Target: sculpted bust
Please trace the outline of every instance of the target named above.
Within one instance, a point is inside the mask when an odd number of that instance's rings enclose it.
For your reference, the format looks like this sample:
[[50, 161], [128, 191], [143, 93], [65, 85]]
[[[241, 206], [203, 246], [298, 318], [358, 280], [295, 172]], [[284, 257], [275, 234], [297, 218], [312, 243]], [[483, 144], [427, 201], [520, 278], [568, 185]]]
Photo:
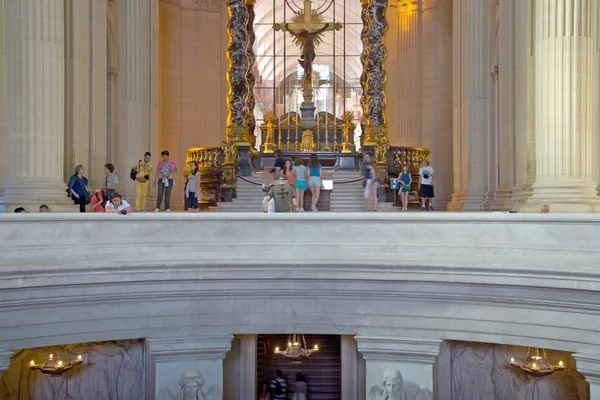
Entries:
[[204, 382], [199, 371], [191, 370], [183, 373], [178, 383], [180, 387], [179, 395], [173, 396], [168, 389], [164, 389], [159, 393], [158, 400], [222, 400], [222, 391], [218, 385], [213, 385], [207, 393], [203, 393], [201, 389]]
[[432, 394], [428, 389], [422, 388], [418, 385], [412, 382], [404, 382], [402, 375], [398, 369], [390, 369], [383, 372], [380, 384], [374, 384], [370, 386], [367, 398], [367, 400], [432, 400]]

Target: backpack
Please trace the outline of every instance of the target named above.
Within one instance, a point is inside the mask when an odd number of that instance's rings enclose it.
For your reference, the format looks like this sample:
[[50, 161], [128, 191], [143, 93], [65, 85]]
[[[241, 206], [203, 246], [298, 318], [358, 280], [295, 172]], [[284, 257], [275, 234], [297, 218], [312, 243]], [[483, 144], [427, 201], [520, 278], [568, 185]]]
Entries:
[[283, 388], [279, 380], [276, 380], [275, 395], [281, 396], [282, 394], [283, 396]]

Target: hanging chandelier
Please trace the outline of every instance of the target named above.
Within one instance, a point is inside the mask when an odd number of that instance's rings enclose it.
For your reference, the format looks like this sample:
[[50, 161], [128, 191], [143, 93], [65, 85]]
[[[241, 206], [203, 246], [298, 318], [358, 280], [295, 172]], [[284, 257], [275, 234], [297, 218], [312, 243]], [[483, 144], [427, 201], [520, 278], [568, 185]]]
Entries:
[[57, 376], [57, 375], [61, 375], [66, 372], [73, 368], [73, 367], [82, 363], [83, 359], [81, 355], [78, 355], [77, 358], [72, 360], [67, 357], [62, 356], [60, 353], [56, 352], [57, 353], [50, 353], [46, 359], [43, 363], [36, 364], [34, 360], [31, 360], [29, 364], [29, 368], [33, 370], [38, 370], [45, 374]]
[[510, 365], [520, 369], [530, 375], [536, 377], [540, 377], [549, 375], [558, 370], [564, 370], [565, 366], [562, 360], [556, 365], [551, 364], [548, 360], [546, 350], [542, 348], [541, 350], [536, 346], [533, 351], [529, 347], [524, 361], [516, 360], [511, 356]]
[[294, 359], [303, 359], [308, 357], [313, 353], [318, 351], [319, 349], [318, 345], [315, 344], [313, 349], [308, 349], [305, 338], [303, 334], [291, 334], [288, 338], [287, 348], [282, 352], [279, 347], [275, 347], [275, 354], [282, 355], [287, 358]]

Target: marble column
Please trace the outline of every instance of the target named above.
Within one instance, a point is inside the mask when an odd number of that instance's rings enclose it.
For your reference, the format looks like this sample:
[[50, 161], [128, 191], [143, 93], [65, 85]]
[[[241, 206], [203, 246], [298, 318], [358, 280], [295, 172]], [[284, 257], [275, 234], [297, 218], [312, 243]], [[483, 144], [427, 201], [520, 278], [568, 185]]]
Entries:
[[65, 120], [64, 83], [65, 75], [64, 0], [50, 0], [45, 2], [35, 1], [5, 1], [6, 20], [10, 21], [6, 34], [8, 97], [8, 128], [10, 139], [10, 157], [7, 176], [0, 205], [9, 210], [15, 206], [24, 206], [30, 209], [36, 208], [42, 203], [46, 203], [55, 209], [69, 206], [64, 178], [64, 136]]
[[383, 390], [384, 380], [389, 377], [398, 378], [400, 373], [403, 382], [403, 390], [418, 398], [433, 399], [433, 364], [439, 352], [441, 340], [391, 337], [378, 337], [356, 336], [358, 350], [363, 356], [366, 361], [366, 393]]
[[593, 179], [593, 150], [594, 136], [599, 134], [592, 129], [592, 116], [599, 105], [594, 100], [592, 82], [595, 72], [592, 67], [594, 37], [596, 33], [592, 23], [592, 2], [585, 0], [537, 0], [534, 7], [533, 34], [535, 102], [535, 179], [532, 196], [520, 210], [537, 212], [542, 204], [548, 203], [552, 212], [600, 212], [600, 203], [596, 190], [597, 183]]
[[341, 335], [341, 398], [345, 400], [361, 400], [365, 398], [363, 392], [365, 388], [361, 388], [361, 382], [365, 379], [364, 374], [360, 366], [362, 360], [359, 359], [360, 355], [357, 349], [357, 343], [353, 335]]
[[422, 147], [422, 83], [423, 75], [422, 60], [422, 39], [423, 1], [402, 0], [398, 3], [399, 35], [398, 45], [399, 53], [398, 60], [399, 64], [398, 68], [399, 80], [399, 99], [397, 107], [399, 118], [399, 127], [398, 132], [399, 144], [403, 146]]
[[65, 94], [65, 152], [64, 163], [65, 167], [64, 176], [68, 179], [74, 166], [80, 164], [84, 165], [88, 170], [88, 179], [92, 180], [97, 174], [103, 174], [104, 171], [96, 171], [89, 165], [90, 157], [90, 68], [91, 57], [90, 46], [91, 24], [90, 1], [65, 0], [65, 23], [66, 27], [65, 44]]
[[453, 126], [454, 139], [453, 144], [454, 190], [446, 209], [456, 211], [477, 211], [485, 209], [488, 175], [488, 147], [488, 120], [489, 108], [488, 104], [489, 88], [493, 79], [489, 73], [490, 60], [489, 55], [491, 44], [489, 37], [490, 13], [490, 5], [488, 1], [474, 0], [455, 0], [453, 4], [454, 17], [453, 28], [454, 53], [453, 70], [453, 107], [454, 111]]
[[584, 375], [589, 385], [590, 391], [590, 400], [600, 400], [600, 354], [589, 354], [575, 353], [573, 356], [577, 363], [577, 371]]
[[155, 393], [157, 399], [170, 398], [179, 398], [184, 384], [194, 382], [198, 384], [198, 390], [203, 393], [204, 398], [222, 398], [223, 388], [223, 360], [231, 348], [232, 335], [215, 335], [195, 338], [167, 339], [146, 339], [149, 346], [149, 353], [154, 363]]
[[241, 366], [240, 371], [239, 380], [236, 384], [240, 388], [239, 393], [239, 400], [244, 400], [248, 398], [248, 394], [253, 393], [257, 393], [257, 334], [247, 334], [245, 335], [236, 335], [240, 342], [240, 362]]

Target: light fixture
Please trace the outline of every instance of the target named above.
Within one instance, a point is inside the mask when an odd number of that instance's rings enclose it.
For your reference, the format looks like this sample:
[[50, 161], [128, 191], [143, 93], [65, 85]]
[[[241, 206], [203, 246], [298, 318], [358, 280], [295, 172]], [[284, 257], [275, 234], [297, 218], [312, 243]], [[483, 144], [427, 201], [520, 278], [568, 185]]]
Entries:
[[57, 376], [57, 375], [61, 375], [66, 372], [73, 368], [73, 367], [82, 363], [83, 359], [81, 355], [77, 355], [77, 359], [72, 360], [67, 357], [63, 357], [60, 353], [50, 353], [47, 358], [43, 363], [36, 364], [34, 360], [31, 360], [29, 364], [29, 368], [33, 370], [38, 370], [45, 374]]
[[303, 334], [292, 334], [288, 336], [288, 341], [286, 349], [282, 352], [277, 346], [275, 349], [275, 354], [281, 355], [287, 358], [296, 359], [303, 359], [309, 356], [320, 349], [316, 344], [313, 349], [308, 349], [305, 338]]
[[536, 377], [540, 377], [549, 375], [558, 370], [564, 370], [565, 366], [562, 360], [556, 365], [551, 364], [548, 360], [546, 349], [535, 347], [533, 351], [529, 347], [524, 361], [515, 360], [515, 358], [511, 357], [510, 365], [520, 369], [530, 375]]

